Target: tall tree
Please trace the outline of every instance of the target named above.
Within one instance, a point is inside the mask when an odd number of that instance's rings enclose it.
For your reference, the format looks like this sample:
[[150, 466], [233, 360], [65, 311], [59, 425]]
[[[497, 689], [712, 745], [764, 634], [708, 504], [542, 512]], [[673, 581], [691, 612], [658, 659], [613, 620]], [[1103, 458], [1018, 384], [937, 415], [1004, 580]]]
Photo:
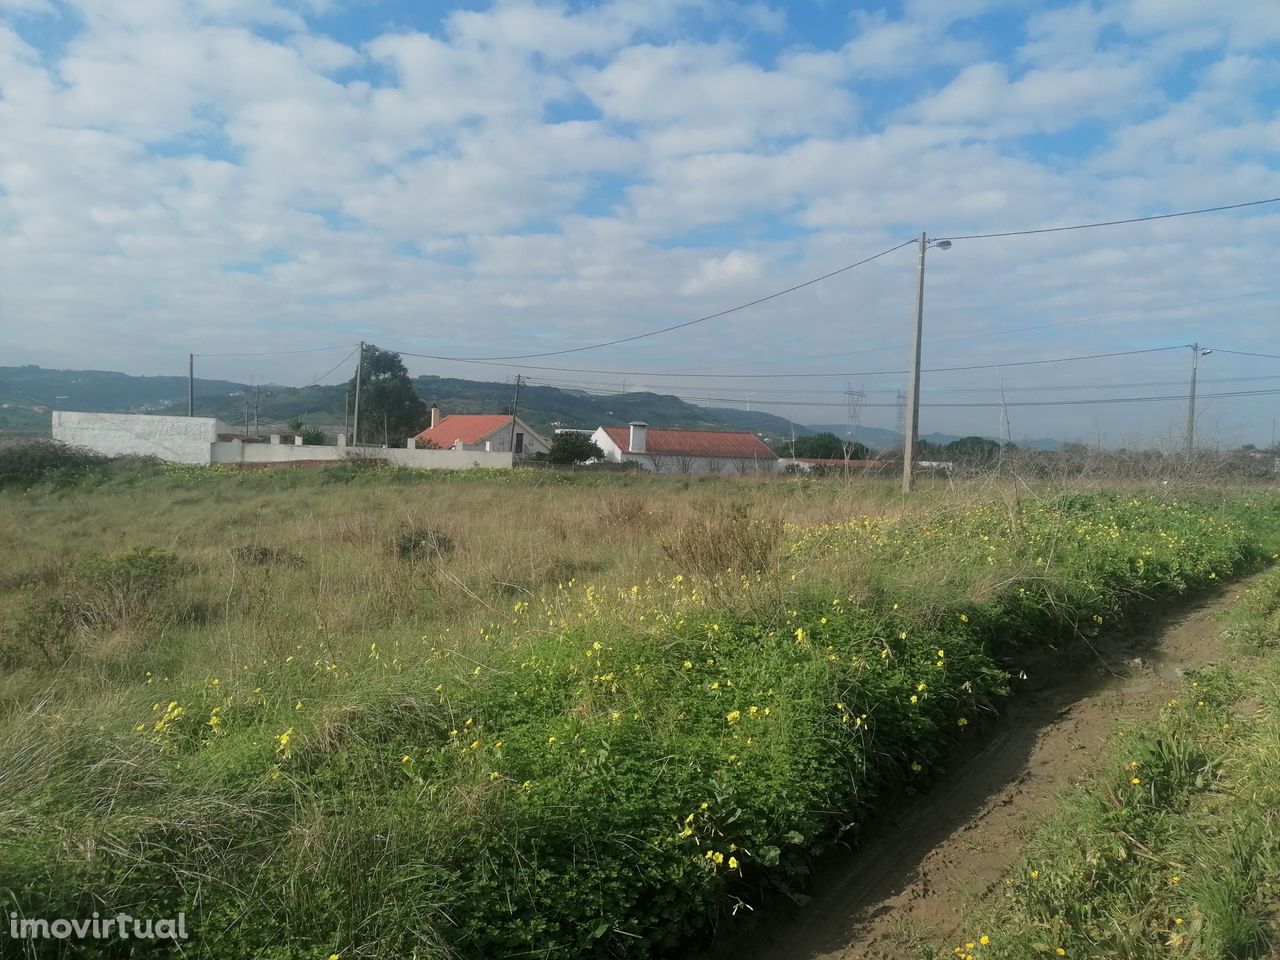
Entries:
[[[360, 366], [359, 427], [355, 442], [385, 442], [389, 444], [401, 444], [427, 426], [427, 407], [414, 390], [406, 368], [399, 354], [366, 343]], [[353, 392], [357, 386], [354, 375], [348, 385]]]
[[[821, 432], [810, 435], [794, 438], [794, 457], [810, 459], [829, 459], [838, 460], [846, 458], [846, 448], [848, 451], [848, 459], [866, 459], [869, 451], [863, 444], [855, 442], [848, 444], [830, 432]], [[786, 455], [791, 455], [792, 443], [785, 440], [780, 446]]]

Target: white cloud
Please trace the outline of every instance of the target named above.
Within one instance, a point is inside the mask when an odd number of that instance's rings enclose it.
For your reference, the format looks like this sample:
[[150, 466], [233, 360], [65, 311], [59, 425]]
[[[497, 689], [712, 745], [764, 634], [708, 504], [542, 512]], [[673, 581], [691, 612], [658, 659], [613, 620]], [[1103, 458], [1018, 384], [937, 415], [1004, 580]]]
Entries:
[[347, 45], [339, 43], [327, 37], [304, 33], [291, 36], [288, 42], [298, 53], [307, 66], [321, 73], [330, 73], [353, 67], [362, 62], [363, 58], [359, 51]]
[[693, 275], [680, 286], [679, 292], [686, 296], [729, 289], [740, 291], [746, 286], [750, 286], [761, 277], [764, 271], [764, 261], [759, 255], [737, 250], [733, 250], [723, 256], [704, 259], [698, 265]]
[[947, 87], [916, 105], [915, 110], [925, 122], [979, 124], [992, 134], [1026, 131], [1061, 131], [1087, 119], [1132, 114], [1151, 103], [1155, 96], [1150, 75], [1141, 64], [1102, 62], [1080, 67], [1032, 69], [1012, 80], [1005, 65], [988, 61], [965, 68]]
[[51, 14], [56, 11], [47, 0], [0, 0], [0, 12], [6, 12], [22, 16]]
[[[516, 0], [446, 15], [435, 32], [320, 33], [322, 5], [219, 0], [84, 0], [84, 26], [61, 45], [37, 48], [49, 12], [0, 0], [0, 315], [25, 319], [0, 329], [0, 348], [15, 359], [160, 372], [186, 353], [251, 342], [257, 350], [365, 338], [431, 352], [502, 353], [575, 346], [681, 321], [828, 271], [918, 233], [965, 233], [1097, 219], [1280, 194], [1280, 141], [1272, 27], [1264, 5], [1116, 0], [1043, 9], [1032, 3], [909, 3], [905, 13], [833, 17], [830, 35], [797, 35], [783, 8], [705, 0], [622, 0], [586, 6]], [[986, 361], [1214, 337], [1248, 348], [1269, 336], [1253, 311], [1189, 307], [1151, 318], [1144, 308], [1266, 287], [1277, 257], [1277, 216], [1195, 218], [1111, 231], [964, 243], [930, 260], [928, 340], [987, 335], [926, 351]], [[786, 370], [847, 363], [852, 370], [900, 366], [915, 262], [908, 250], [735, 317], [629, 346], [626, 362], [659, 370], [685, 367]], [[278, 380], [317, 372], [287, 359], [208, 373]], [[1133, 317], [1000, 338], [991, 331], [1125, 312]], [[1010, 386], [1080, 380], [1081, 371], [1036, 368], [1035, 378], [1005, 372]], [[1077, 414], [1042, 410], [1035, 433], [1069, 432]], [[977, 17], [1007, 17], [1004, 36], [975, 37]], [[932, 413], [925, 429], [967, 424], [964, 412]], [[620, 354], [575, 357], [582, 366], [617, 366]], [[900, 378], [866, 378], [890, 397]], [[933, 376], [930, 390], [963, 383]], [[788, 366], [791, 355], [830, 358]]]
[[803, 60], [770, 71], [743, 60], [730, 48], [723, 45], [680, 43], [660, 47], [646, 44], [623, 49], [604, 69], [582, 73], [578, 82], [600, 109], [612, 119], [653, 129], [652, 144], [658, 153], [666, 155], [713, 151], [753, 145], [763, 140], [817, 133], [854, 120], [855, 101], [850, 93], [803, 69]]

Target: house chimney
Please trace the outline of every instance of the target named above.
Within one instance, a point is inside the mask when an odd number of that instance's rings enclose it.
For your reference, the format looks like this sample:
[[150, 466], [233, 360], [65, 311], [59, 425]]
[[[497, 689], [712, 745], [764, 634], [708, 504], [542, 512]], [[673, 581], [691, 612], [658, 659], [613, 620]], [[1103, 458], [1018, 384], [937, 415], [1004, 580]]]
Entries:
[[641, 453], [646, 452], [647, 429], [647, 424], [643, 422], [630, 422], [630, 429], [629, 448], [630, 452]]
[[438, 425], [439, 419], [439, 407], [433, 404], [430, 409], [430, 428], [434, 428]]

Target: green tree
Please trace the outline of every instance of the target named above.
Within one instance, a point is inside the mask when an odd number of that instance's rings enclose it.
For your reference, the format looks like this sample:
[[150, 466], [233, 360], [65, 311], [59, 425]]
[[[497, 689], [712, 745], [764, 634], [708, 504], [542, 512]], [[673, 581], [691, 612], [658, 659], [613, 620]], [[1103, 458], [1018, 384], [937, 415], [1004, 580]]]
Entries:
[[594, 442], [588, 434], [566, 431], [554, 435], [548, 456], [550, 462], [563, 464], [584, 462], [592, 460], [602, 460], [605, 456], [599, 445]]
[[855, 442], [849, 444], [830, 432], [821, 432], [814, 434], [796, 438], [793, 447], [790, 441], [783, 442], [782, 448], [788, 456], [794, 448], [794, 456], [798, 458], [811, 459], [852, 459], [857, 460], [868, 459], [869, 451], [863, 444]]
[[[390, 444], [401, 444], [424, 429], [427, 422], [427, 407], [414, 390], [407, 371], [399, 354], [366, 343], [360, 367], [359, 426], [355, 442], [384, 442]], [[354, 376], [348, 384], [353, 392], [357, 386]]]
[[1001, 446], [998, 442], [978, 436], [969, 436], [949, 442], [944, 449], [947, 457], [955, 460], [981, 464], [995, 461], [1000, 454]]

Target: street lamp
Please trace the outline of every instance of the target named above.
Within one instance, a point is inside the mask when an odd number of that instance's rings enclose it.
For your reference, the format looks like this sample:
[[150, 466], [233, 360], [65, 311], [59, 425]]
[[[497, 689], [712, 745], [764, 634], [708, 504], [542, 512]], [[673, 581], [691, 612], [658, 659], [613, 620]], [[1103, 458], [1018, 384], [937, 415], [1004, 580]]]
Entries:
[[908, 387], [908, 407], [904, 425], [902, 493], [909, 494], [912, 486], [914, 461], [918, 431], [920, 375], [924, 299], [924, 287], [926, 252], [931, 246], [941, 250], [949, 250], [952, 245], [950, 240], [929, 240], [926, 234], [922, 233], [919, 239], [919, 257], [916, 314], [912, 348], [911, 372]]

